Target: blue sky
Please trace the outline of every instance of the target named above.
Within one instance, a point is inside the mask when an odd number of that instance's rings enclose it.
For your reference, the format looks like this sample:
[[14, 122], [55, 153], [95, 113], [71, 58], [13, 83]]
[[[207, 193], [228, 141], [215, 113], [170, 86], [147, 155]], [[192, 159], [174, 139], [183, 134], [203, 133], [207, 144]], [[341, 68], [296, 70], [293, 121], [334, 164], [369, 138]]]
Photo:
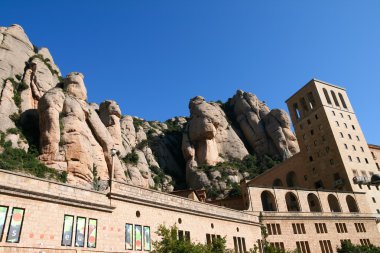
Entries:
[[322, 0], [318, 1], [290, 0], [276, 1], [188, 0], [50, 1], [29, 1], [1, 0], [0, 26], [7, 26], [17, 23], [23, 26], [34, 45], [48, 47], [64, 75], [74, 70], [84, 73], [90, 101], [99, 102], [111, 98], [118, 102], [124, 114], [134, 115], [150, 120], [164, 120], [179, 115], [188, 116], [188, 99], [201, 94], [208, 100], [227, 100], [238, 88], [254, 93], [272, 108], [285, 108], [285, 100], [313, 77], [335, 84], [346, 87], [368, 142], [380, 144], [379, 128], [380, 124], [380, 1]]

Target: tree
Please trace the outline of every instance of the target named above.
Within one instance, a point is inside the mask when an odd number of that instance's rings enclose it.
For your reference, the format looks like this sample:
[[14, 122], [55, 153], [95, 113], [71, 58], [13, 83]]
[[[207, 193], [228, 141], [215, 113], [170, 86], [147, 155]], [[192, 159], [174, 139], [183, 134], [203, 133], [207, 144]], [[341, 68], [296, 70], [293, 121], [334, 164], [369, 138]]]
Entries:
[[233, 251], [226, 249], [226, 238], [217, 238], [209, 245], [200, 244], [200, 243], [197, 244], [185, 239], [182, 240], [178, 238], [178, 229], [176, 225], [171, 226], [173, 227], [168, 228], [163, 225], [160, 225], [156, 233], [161, 237], [161, 241], [156, 241], [152, 243], [154, 248], [153, 253], [232, 253]]
[[364, 245], [353, 245], [351, 242], [347, 241], [342, 242], [342, 243], [340, 248], [337, 248], [337, 253], [380, 253], [380, 247], [378, 247], [371, 245], [368, 246]]

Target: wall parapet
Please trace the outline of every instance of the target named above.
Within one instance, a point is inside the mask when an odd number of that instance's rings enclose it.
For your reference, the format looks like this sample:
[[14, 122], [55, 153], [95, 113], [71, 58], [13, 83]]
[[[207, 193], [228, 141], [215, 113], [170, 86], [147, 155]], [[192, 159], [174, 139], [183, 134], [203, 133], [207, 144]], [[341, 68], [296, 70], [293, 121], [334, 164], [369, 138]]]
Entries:
[[179, 196], [160, 192], [140, 187], [130, 185], [125, 183], [113, 181], [112, 184], [112, 190], [109, 195], [111, 199], [146, 205], [165, 209], [207, 217], [237, 222], [246, 224], [259, 225], [258, 217], [248, 212], [239, 211], [227, 208], [193, 200]]

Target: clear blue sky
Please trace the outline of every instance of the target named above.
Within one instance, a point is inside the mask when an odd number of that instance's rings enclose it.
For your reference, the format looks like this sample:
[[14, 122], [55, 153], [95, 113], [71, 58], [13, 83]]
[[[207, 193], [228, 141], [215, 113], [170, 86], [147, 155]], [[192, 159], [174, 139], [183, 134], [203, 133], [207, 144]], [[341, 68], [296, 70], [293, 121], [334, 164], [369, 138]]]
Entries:
[[8, 26], [16, 22], [23, 26], [32, 42], [38, 46], [47, 46], [64, 75], [74, 70], [84, 73], [90, 101], [99, 102], [106, 99], [114, 99], [120, 104], [123, 114], [135, 115], [150, 120], [157, 119], [162, 121], [177, 115], [188, 115], [188, 102], [191, 97], [202, 94], [207, 100], [225, 100], [239, 89], [255, 93], [271, 107], [285, 108], [285, 100], [313, 77], [335, 84], [346, 87], [368, 142], [380, 144], [379, 126], [380, 122], [380, 1], [327, 0], [323, 1], [285, 0], [271, 1], [193, 0], [57, 1], [30, 1], [0, 0], [0, 26]]

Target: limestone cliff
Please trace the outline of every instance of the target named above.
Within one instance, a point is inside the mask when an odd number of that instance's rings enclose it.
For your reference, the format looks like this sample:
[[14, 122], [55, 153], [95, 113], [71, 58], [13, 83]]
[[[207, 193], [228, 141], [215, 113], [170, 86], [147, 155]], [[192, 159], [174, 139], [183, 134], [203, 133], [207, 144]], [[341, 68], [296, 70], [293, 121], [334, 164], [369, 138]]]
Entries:
[[[38, 160], [54, 170], [67, 173], [67, 183], [95, 189], [102, 188], [112, 174], [114, 179], [140, 186], [165, 191], [188, 188], [202, 188], [213, 189], [217, 193], [212, 197], [223, 197], [244, 178], [251, 178], [263, 169], [253, 170], [255, 166], [260, 166], [258, 161], [267, 157], [287, 159], [299, 151], [297, 141], [291, 130], [288, 115], [282, 110], [271, 110], [253, 94], [247, 92], [239, 91], [225, 103], [207, 102], [203, 97], [197, 96], [189, 101], [190, 117], [175, 117], [164, 122], [150, 121], [127, 115], [123, 115], [116, 101], [106, 100], [100, 104], [88, 103], [84, 74], [76, 72], [70, 73], [63, 78], [48, 49], [34, 46], [20, 26], [13, 25], [9, 28], [0, 26], [0, 154], [5, 148], [22, 149], [34, 153], [38, 149]], [[116, 154], [112, 156], [112, 150], [117, 150]]]

